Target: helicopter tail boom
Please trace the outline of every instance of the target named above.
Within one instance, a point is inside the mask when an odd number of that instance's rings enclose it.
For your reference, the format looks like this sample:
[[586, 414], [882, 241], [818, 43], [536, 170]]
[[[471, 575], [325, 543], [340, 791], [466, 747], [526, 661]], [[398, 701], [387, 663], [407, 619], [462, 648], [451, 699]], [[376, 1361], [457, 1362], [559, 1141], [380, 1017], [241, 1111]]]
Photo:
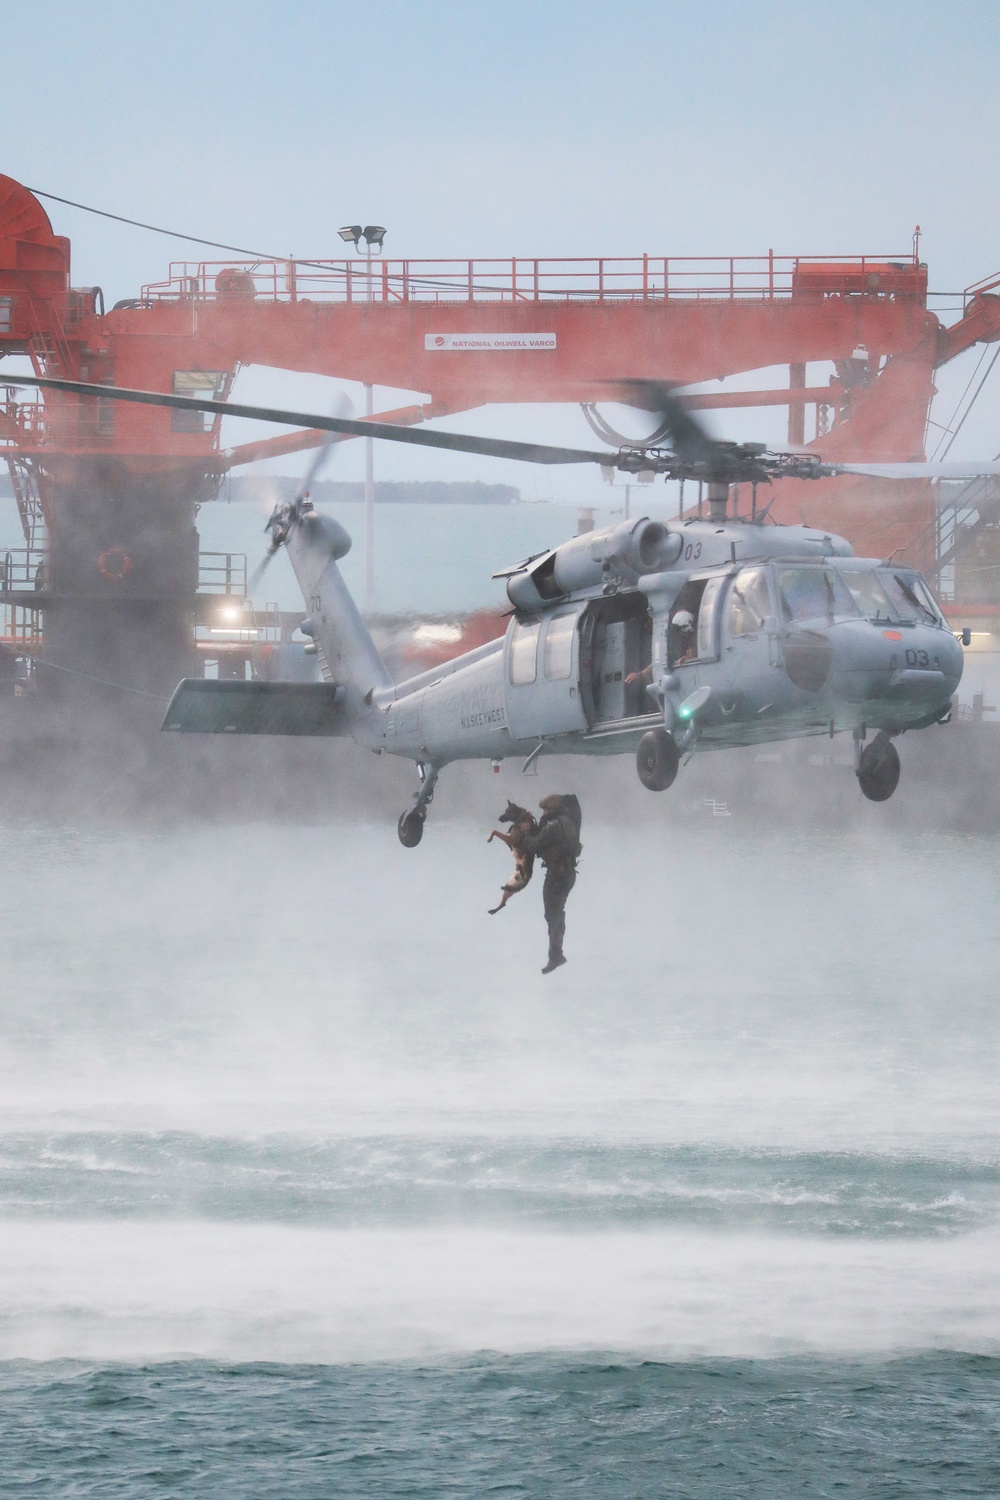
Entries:
[[300, 628], [314, 640], [321, 652], [325, 678], [342, 688], [347, 712], [358, 714], [374, 690], [392, 686], [391, 678], [336, 563], [350, 550], [351, 539], [345, 529], [331, 517], [319, 515], [307, 501], [302, 501], [283, 539], [310, 614]]

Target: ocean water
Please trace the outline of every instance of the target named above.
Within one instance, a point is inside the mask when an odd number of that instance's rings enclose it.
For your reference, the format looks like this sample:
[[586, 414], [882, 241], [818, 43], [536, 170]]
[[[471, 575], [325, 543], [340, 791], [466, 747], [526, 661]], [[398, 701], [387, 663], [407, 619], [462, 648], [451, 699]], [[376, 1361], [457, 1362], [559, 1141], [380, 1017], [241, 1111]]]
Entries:
[[887, 832], [875, 813], [840, 833], [781, 834], [725, 817], [667, 829], [588, 818], [579, 880], [569, 902], [568, 966], [547, 978], [539, 882], [489, 918], [510, 857], [469, 820], [432, 817], [419, 850], [401, 851], [391, 822], [130, 830], [10, 826], [0, 836], [7, 885], [0, 920], [0, 1494], [50, 1496], [605, 1495], [609, 1496], [1000, 1495], [1000, 1030], [997, 844], [985, 838]]
[[[496, 571], [562, 542], [578, 533], [580, 506], [545, 502], [508, 505], [378, 503], [375, 515], [376, 590], [374, 608], [380, 614], [450, 614], [489, 608], [501, 611], [509, 607], [504, 581], [492, 578]], [[197, 523], [203, 549], [246, 553], [252, 568], [264, 549], [264, 525], [272, 506], [264, 499], [260, 502], [212, 503], [202, 507]], [[362, 598], [365, 590], [365, 524], [362, 504], [324, 502], [321, 510], [343, 524], [354, 544], [340, 567], [354, 598]], [[286, 552], [276, 555], [260, 585], [255, 603], [276, 602], [284, 609], [301, 609], [302, 595]], [[676, 515], [676, 496], [668, 496], [665, 487], [632, 489], [632, 513], [636, 518], [650, 511], [659, 518]], [[621, 521], [622, 491], [614, 495], [599, 479], [592, 487], [596, 493], [586, 499], [598, 528]]]

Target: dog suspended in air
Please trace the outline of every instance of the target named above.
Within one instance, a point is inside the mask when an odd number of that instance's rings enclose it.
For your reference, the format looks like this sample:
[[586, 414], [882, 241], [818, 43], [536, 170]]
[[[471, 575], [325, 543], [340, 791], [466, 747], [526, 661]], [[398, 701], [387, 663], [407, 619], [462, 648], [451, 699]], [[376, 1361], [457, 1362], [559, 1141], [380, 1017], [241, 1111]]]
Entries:
[[528, 836], [537, 830], [537, 822], [531, 811], [510, 801], [497, 821], [511, 825], [508, 833], [495, 828], [488, 837], [487, 843], [497, 837], [508, 846], [514, 856], [515, 866], [514, 873], [502, 887], [502, 899], [498, 906], [489, 909], [489, 914], [495, 914], [504, 908], [511, 897], [524, 889], [532, 877], [535, 856], [528, 851], [525, 842]]

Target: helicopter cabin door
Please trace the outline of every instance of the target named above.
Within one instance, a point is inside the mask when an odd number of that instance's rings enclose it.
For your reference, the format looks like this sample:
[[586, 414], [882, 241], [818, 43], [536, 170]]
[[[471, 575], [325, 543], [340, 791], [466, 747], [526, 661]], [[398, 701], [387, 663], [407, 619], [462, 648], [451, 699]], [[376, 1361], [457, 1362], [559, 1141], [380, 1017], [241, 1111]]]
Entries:
[[[582, 651], [581, 677], [588, 720], [591, 725], [612, 723], [652, 713], [653, 709], [645, 690], [652, 653], [652, 623], [646, 596], [637, 592], [626, 592], [591, 601], [587, 608], [581, 633]], [[646, 673], [630, 683], [628, 677]]]
[[505, 695], [508, 730], [515, 739], [531, 739], [582, 730], [587, 727], [580, 691], [580, 619], [584, 605], [570, 605], [542, 615], [512, 620], [505, 643]]

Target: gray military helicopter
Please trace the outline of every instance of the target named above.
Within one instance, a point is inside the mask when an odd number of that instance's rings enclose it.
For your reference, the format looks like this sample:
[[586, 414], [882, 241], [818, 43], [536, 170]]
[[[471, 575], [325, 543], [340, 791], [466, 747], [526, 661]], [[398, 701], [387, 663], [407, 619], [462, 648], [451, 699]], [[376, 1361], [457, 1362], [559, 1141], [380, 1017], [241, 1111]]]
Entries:
[[[525, 770], [543, 753], [634, 754], [640, 781], [658, 792], [674, 782], [682, 759], [696, 752], [821, 734], [852, 733], [859, 789], [871, 801], [885, 801], [895, 791], [901, 771], [894, 737], [947, 720], [963, 668], [963, 652], [920, 572], [890, 561], [856, 558], [846, 539], [806, 526], [774, 526], [757, 506], [758, 484], [852, 473], [886, 478], [969, 477], [1000, 472], [1000, 463], [827, 464], [813, 454], [768, 451], [763, 444], [718, 442], [696, 422], [670, 387], [650, 382], [624, 382], [623, 397], [659, 417], [654, 441], [599, 452], [477, 437], [36, 377], [17, 377], [24, 383], [91, 396], [270, 420], [329, 432], [550, 464], [581, 463], [700, 482], [708, 494], [703, 514], [667, 524], [647, 517], [585, 534], [500, 571], [513, 610], [505, 636], [400, 683], [393, 683], [338, 568], [352, 541], [340, 523], [317, 512], [302, 486], [295, 500], [277, 506], [268, 523], [268, 557], [286, 547], [309, 611], [300, 629], [313, 640], [323, 674], [320, 684], [184, 679], [173, 694], [162, 728], [176, 732], [345, 736], [372, 750], [414, 760], [420, 781], [412, 803], [399, 817], [398, 836], [406, 848], [419, 844], [439, 773], [453, 760], [519, 757]], [[750, 514], [736, 514], [729, 498], [735, 485], [750, 487]]]

